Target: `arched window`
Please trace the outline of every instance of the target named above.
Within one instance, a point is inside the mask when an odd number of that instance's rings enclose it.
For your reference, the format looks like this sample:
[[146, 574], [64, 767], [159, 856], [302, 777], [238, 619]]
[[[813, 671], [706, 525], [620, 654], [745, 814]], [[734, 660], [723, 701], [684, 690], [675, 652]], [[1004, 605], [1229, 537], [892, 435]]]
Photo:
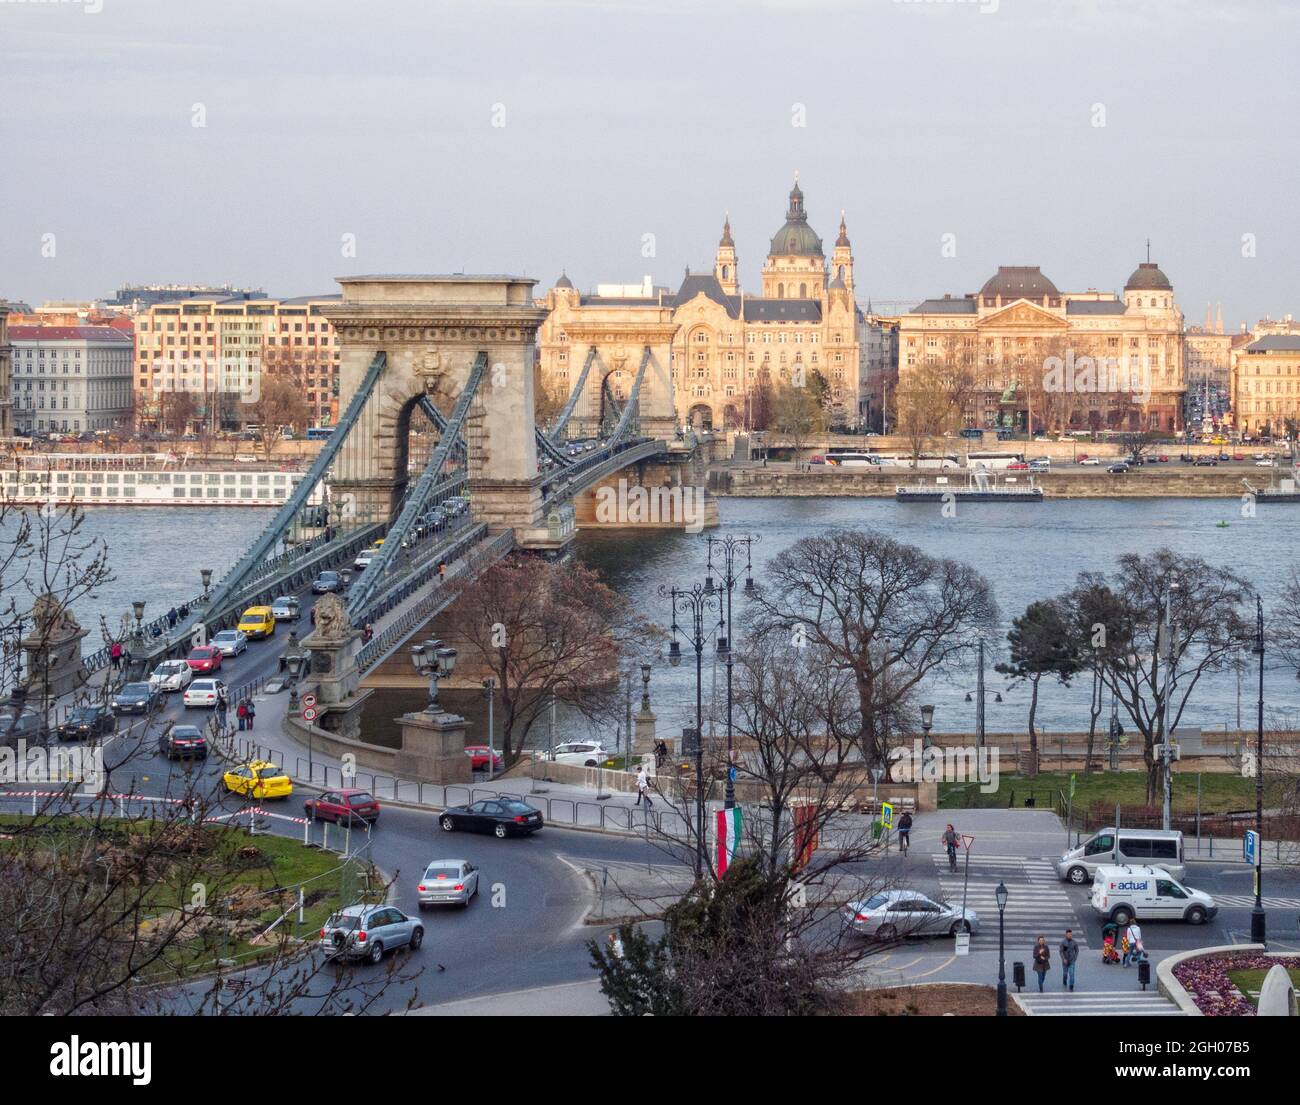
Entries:
[[838, 273], [840, 279], [844, 279], [845, 274], [845, 270], [844, 266], [839, 266]]
[[806, 283], [800, 283], [800, 298], [807, 298], [807, 287]]
[[778, 283], [778, 298], [784, 298], [784, 283]]
[[722, 278], [725, 280], [729, 279], [729, 266], [724, 265], [722, 268]]

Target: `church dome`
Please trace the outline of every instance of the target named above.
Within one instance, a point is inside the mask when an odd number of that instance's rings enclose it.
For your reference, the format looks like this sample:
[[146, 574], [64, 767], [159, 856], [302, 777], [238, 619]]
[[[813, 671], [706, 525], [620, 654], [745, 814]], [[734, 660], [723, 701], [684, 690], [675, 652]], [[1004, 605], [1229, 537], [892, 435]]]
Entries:
[[795, 184], [789, 195], [789, 205], [784, 224], [773, 237], [769, 252], [770, 256], [824, 256], [821, 240], [808, 224], [803, 202], [803, 194], [796, 180]]
[[1172, 286], [1169, 280], [1156, 263], [1142, 262], [1125, 283], [1125, 290], [1162, 291], [1172, 291]]
[[565, 273], [562, 273], [561, 277], [556, 282], [554, 286], [555, 288], [572, 289], [574, 286]]
[[1058, 297], [1060, 293], [1052, 281], [1043, 274], [1038, 266], [999, 266], [997, 273], [984, 284], [979, 293], [981, 297], [989, 299], [999, 296], [1005, 301], [1022, 298], [1033, 300]]

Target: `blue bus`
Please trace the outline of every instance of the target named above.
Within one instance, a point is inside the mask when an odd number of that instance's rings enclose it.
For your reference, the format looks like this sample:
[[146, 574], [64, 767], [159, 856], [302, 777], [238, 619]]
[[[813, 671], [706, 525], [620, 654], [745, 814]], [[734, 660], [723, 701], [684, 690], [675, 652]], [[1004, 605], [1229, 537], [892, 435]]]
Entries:
[[332, 435], [333, 427], [309, 427], [306, 432], [306, 440], [326, 440]]

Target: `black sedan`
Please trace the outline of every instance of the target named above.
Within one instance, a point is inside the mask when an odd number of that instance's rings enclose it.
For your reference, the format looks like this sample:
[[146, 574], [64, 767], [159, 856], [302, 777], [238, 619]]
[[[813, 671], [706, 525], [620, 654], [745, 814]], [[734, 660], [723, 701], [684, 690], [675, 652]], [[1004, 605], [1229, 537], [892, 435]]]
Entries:
[[147, 714], [160, 704], [162, 692], [153, 687], [148, 682], [126, 683], [112, 698], [112, 709], [117, 713], [136, 713]]
[[66, 740], [77, 739], [91, 739], [116, 732], [116, 717], [111, 709], [102, 705], [94, 705], [74, 708], [65, 721], [58, 726], [57, 733], [60, 739]]
[[465, 806], [448, 808], [442, 815], [439, 823], [444, 830], [449, 832], [457, 830], [491, 833], [500, 839], [512, 835], [525, 835], [540, 830], [544, 824], [542, 813], [518, 799], [503, 797], [481, 801]]
[[206, 758], [208, 754], [208, 742], [201, 730], [194, 725], [175, 725], [159, 737], [159, 752], [170, 760], [188, 756], [200, 758]]

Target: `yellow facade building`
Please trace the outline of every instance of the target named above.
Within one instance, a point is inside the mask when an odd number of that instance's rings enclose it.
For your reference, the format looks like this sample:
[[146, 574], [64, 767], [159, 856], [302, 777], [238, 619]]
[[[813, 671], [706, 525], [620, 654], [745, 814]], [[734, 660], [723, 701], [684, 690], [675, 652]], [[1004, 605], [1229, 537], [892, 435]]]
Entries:
[[1267, 333], [1233, 349], [1230, 393], [1236, 428], [1249, 435], [1293, 433], [1300, 420], [1300, 333]]

